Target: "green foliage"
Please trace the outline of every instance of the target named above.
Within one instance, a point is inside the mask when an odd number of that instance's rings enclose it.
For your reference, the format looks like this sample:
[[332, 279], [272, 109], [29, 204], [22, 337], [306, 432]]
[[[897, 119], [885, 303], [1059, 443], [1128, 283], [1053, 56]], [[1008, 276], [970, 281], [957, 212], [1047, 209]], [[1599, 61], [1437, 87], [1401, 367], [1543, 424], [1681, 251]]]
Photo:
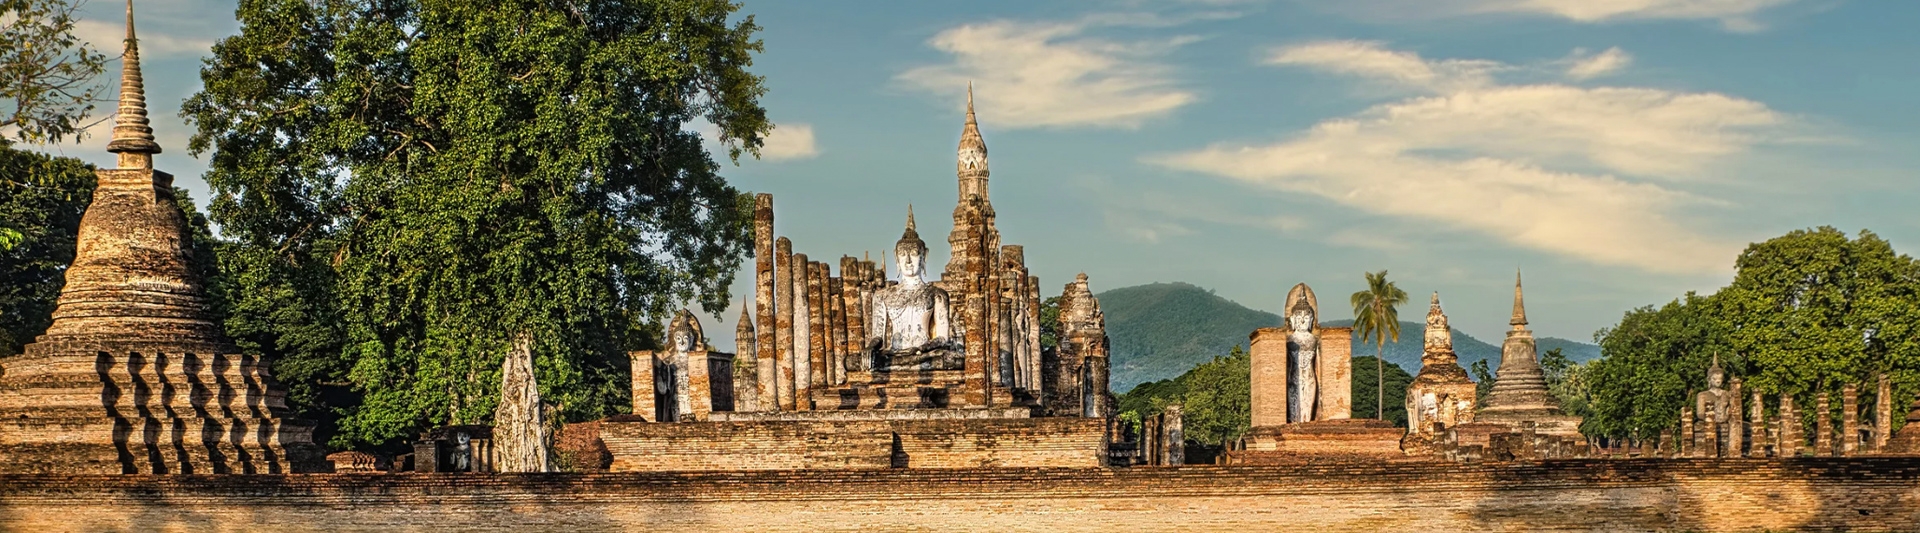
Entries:
[[[1692, 400], [1689, 393], [1705, 387], [1705, 372], [1713, 355], [1719, 354], [1729, 376], [1743, 376], [1745, 389], [1769, 395], [1792, 394], [1805, 406], [1817, 392], [1837, 392], [1845, 383], [1871, 384], [1878, 373], [1887, 372], [1895, 388], [1895, 405], [1905, 405], [1920, 388], [1920, 262], [1895, 252], [1889, 243], [1864, 230], [1853, 240], [1832, 227], [1798, 231], [1748, 247], [1737, 260], [1734, 282], [1712, 296], [1689, 295], [1659, 308], [1645, 307], [1627, 312], [1620, 323], [1595, 335], [1607, 357], [1590, 364], [1585, 377], [1593, 411], [1582, 431], [1619, 437], [1634, 431], [1646, 436], [1676, 424], [1680, 408]], [[1863, 403], [1871, 404], [1872, 388], [1864, 387]]]
[[1183, 396], [1183, 428], [1190, 440], [1215, 445], [1223, 445], [1236, 439], [1250, 428], [1250, 356], [1237, 345], [1228, 355], [1198, 366], [1187, 374], [1186, 390]]
[[1039, 311], [1040, 347], [1043, 352], [1049, 352], [1055, 350], [1058, 346], [1062, 333], [1060, 322], [1060, 297], [1050, 297], [1043, 300]]
[[1573, 416], [1589, 417], [1591, 413], [1591, 399], [1588, 381], [1590, 366], [1574, 362], [1558, 347], [1548, 350], [1540, 356], [1540, 362], [1543, 368], [1549, 391], [1560, 404], [1564, 412]]
[[[1364, 401], [1356, 401], [1352, 407], [1352, 417], [1357, 418], [1379, 418], [1403, 427], [1407, 426], [1407, 417], [1405, 409], [1406, 395], [1413, 376], [1396, 365], [1380, 365], [1377, 358], [1370, 356], [1359, 356], [1352, 359], [1351, 399], [1375, 398], [1382, 395], [1376, 393], [1376, 383], [1384, 382], [1384, 397], [1385, 413], [1383, 417], [1374, 409], [1367, 409]], [[1376, 373], [1378, 368], [1385, 368], [1385, 378], [1381, 381]]]
[[[90, 166], [76, 159], [58, 158], [16, 149], [0, 140], [0, 175], [9, 177], [0, 181], [0, 228], [20, 228], [17, 241], [10, 247], [0, 248], [0, 356], [16, 354], [49, 326], [59, 291], [64, 282], [64, 272], [74, 258], [78, 226], [95, 184], [95, 176]], [[37, 180], [15, 180], [10, 177], [30, 175], [42, 176]]]
[[[294, 393], [303, 408], [342, 411], [337, 445], [391, 442], [428, 426], [481, 421], [491, 413], [508, 338], [525, 333], [535, 338], [536, 372], [543, 394], [573, 420], [613, 414], [627, 404], [626, 351], [654, 342], [645, 336], [683, 302], [696, 301], [711, 314], [725, 308], [733, 272], [750, 246], [751, 198], [728, 184], [688, 123], [701, 118], [714, 125], [732, 157], [756, 152], [772, 126], [759, 105], [761, 79], [745, 70], [760, 47], [752, 17], [728, 23], [737, 6], [718, 0], [592, 0], [584, 2], [429, 0], [413, 2], [242, 0], [237, 13], [242, 32], [219, 42], [201, 70], [204, 89], [186, 101], [182, 113], [199, 128], [190, 145], [194, 153], [212, 152], [207, 180], [216, 192], [210, 211], [234, 243], [221, 260], [236, 270], [233, 289], [245, 293], [228, 324], [254, 348], [280, 358], [285, 371], [314, 387]], [[353, 393], [334, 402], [327, 388], [345, 381]]]
[[[1384, 346], [1390, 339], [1397, 343], [1400, 337], [1401, 323], [1397, 316], [1397, 307], [1408, 301], [1408, 295], [1387, 278], [1388, 270], [1383, 270], [1376, 273], [1364, 273], [1367, 289], [1351, 294], [1350, 301], [1354, 314], [1354, 333], [1362, 343], [1371, 342], [1376, 345], [1376, 356], [1373, 361], [1376, 367], [1373, 377], [1377, 380], [1374, 389], [1377, 409], [1369, 411], [1376, 414], [1385, 412], [1386, 403], [1384, 394], [1387, 388], [1382, 380], [1386, 375], [1384, 371]], [[1354, 396], [1357, 401], [1365, 396]], [[1405, 420], [1402, 412], [1402, 425]]]
[[[0, 129], [13, 128], [19, 140], [38, 144], [55, 143], [81, 134], [101, 87], [95, 83], [107, 59], [74, 34], [76, 2], [61, 0], [0, 0], [0, 101], [11, 105], [11, 109], [0, 109]], [[8, 174], [3, 178], [10, 182], [26, 174]], [[44, 178], [55, 179], [60, 177], [45, 174]]]
[[[1583, 424], [1583, 433], [1619, 437], [1632, 435], [1651, 436], [1676, 424], [1680, 408], [1688, 401], [1688, 391], [1704, 387], [1706, 370], [1713, 353], [1733, 354], [1725, 336], [1725, 330], [1709, 298], [1688, 293], [1685, 297], [1657, 308], [1649, 306], [1627, 312], [1619, 324], [1595, 334], [1607, 357], [1590, 364], [1592, 413]], [[1737, 358], [1722, 357], [1730, 375], [1741, 375], [1742, 366]]]
[[1469, 370], [1476, 383], [1476, 405], [1483, 405], [1494, 384], [1495, 377], [1489, 366], [1489, 359], [1481, 359], [1470, 364]]
[[1168, 405], [1178, 403], [1183, 405], [1183, 427], [1188, 441], [1211, 445], [1222, 445], [1237, 439], [1250, 427], [1250, 356], [1240, 346], [1234, 346], [1228, 354], [1198, 365], [1176, 378], [1140, 384], [1118, 398], [1119, 417], [1137, 427], [1140, 420], [1158, 414]]

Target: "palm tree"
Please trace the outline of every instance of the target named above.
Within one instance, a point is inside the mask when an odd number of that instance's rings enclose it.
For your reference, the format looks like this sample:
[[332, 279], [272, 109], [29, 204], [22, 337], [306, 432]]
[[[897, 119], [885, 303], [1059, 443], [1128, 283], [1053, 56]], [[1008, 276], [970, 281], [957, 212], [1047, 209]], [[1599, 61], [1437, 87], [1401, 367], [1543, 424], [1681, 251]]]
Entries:
[[1389, 337], [1397, 344], [1400, 336], [1400, 323], [1397, 316], [1397, 306], [1406, 302], [1409, 296], [1387, 279], [1387, 271], [1383, 270], [1376, 273], [1365, 273], [1367, 289], [1353, 293], [1350, 299], [1355, 315], [1354, 328], [1363, 343], [1371, 340], [1376, 346], [1376, 418], [1384, 419], [1384, 367], [1383, 358], [1384, 346]]

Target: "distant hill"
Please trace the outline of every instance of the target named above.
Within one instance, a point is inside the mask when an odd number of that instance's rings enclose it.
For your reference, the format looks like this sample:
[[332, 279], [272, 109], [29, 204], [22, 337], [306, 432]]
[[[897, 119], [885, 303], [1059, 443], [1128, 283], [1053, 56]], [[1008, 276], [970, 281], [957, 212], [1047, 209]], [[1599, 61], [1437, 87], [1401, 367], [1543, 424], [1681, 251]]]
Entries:
[[[1196, 365], [1248, 343], [1250, 333], [1257, 328], [1280, 326], [1279, 315], [1246, 307], [1192, 284], [1173, 282], [1111, 289], [1097, 295], [1106, 318], [1113, 359], [1110, 389], [1122, 393], [1141, 383], [1176, 377]], [[1422, 350], [1421, 335], [1424, 323], [1402, 321], [1401, 342], [1385, 345], [1384, 359], [1411, 373], [1417, 373]], [[1483, 359], [1490, 359], [1490, 365], [1497, 367], [1500, 346], [1483, 341], [1455, 329], [1453, 333], [1454, 348], [1463, 368]], [[1570, 359], [1579, 362], [1600, 357], [1599, 346], [1544, 336], [1537, 341], [1541, 353], [1558, 346]], [[1374, 348], [1355, 339], [1354, 355], [1373, 355]], [[1349, 326], [1351, 319], [1322, 321], [1327, 326]], [[1424, 305], [1414, 310], [1424, 316]]]

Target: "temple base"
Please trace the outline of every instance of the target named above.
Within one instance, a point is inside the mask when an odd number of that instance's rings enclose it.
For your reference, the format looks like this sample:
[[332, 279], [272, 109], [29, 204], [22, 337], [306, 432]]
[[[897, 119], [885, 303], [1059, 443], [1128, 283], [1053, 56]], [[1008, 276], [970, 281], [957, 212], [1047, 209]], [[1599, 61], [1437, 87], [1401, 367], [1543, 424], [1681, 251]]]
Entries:
[[1289, 424], [1280, 426], [1255, 428], [1245, 437], [1245, 449], [1226, 452], [1223, 456], [1225, 464], [1278, 464], [1314, 462], [1369, 461], [1404, 459], [1400, 444], [1406, 430], [1386, 421], [1375, 419], [1338, 419]]

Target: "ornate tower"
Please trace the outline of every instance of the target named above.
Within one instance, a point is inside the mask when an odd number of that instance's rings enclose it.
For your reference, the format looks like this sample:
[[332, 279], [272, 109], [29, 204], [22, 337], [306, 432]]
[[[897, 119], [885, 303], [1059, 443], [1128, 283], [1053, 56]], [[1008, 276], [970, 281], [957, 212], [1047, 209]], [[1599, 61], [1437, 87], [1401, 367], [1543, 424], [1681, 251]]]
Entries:
[[52, 326], [20, 355], [0, 361], [0, 472], [201, 474], [212, 473], [282, 473], [320, 470], [324, 451], [311, 442], [312, 422], [289, 419], [284, 390], [275, 382], [265, 361], [238, 353], [213, 320], [202, 281], [192, 267], [192, 235], [173, 194], [171, 175], [153, 169], [152, 155], [160, 152], [147, 119], [132, 8], [129, 0], [121, 92], [109, 151], [118, 154], [118, 168], [97, 170], [98, 185], [78, 231], [76, 258], [68, 270]]
[[951, 254], [938, 286], [949, 292], [958, 314], [959, 328], [967, 356], [966, 377], [968, 384], [965, 393], [978, 396], [979, 404], [1007, 405], [1011, 398], [1004, 393], [996, 396], [991, 383], [999, 368], [998, 317], [1001, 312], [996, 268], [999, 264], [1000, 237], [994, 225], [995, 214], [989, 199], [987, 183], [989, 174], [986, 145], [979, 131], [973, 108], [971, 85], [969, 85], [967, 113], [957, 153], [957, 174], [959, 197], [953, 216], [954, 225], [949, 237]]

